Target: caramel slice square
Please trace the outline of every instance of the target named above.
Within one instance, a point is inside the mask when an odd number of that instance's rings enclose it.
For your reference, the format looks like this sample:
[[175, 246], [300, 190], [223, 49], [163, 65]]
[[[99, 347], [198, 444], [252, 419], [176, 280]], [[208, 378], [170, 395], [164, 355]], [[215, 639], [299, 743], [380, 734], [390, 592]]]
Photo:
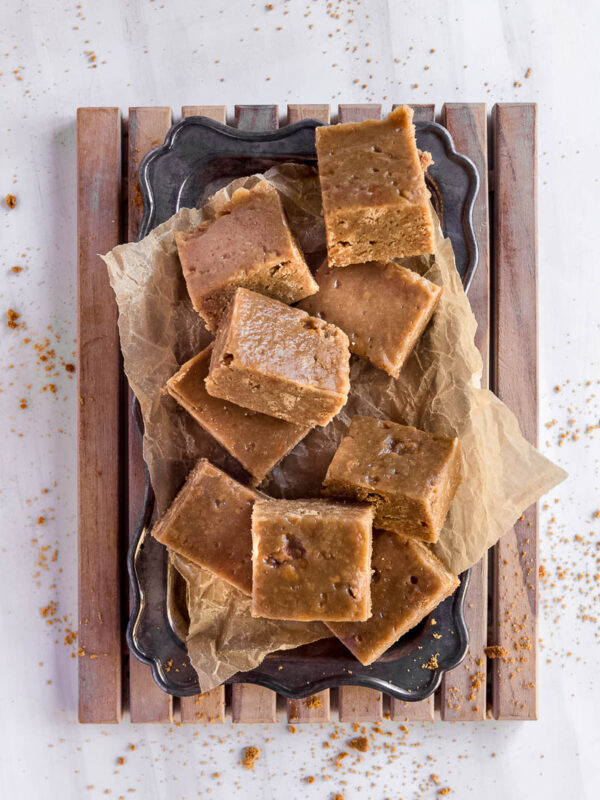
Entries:
[[373, 509], [367, 504], [349, 504], [324, 500], [269, 500], [256, 501], [252, 516], [253, 568], [252, 615], [277, 619], [300, 620], [366, 620], [370, 615], [370, 590]]
[[216, 337], [206, 384], [207, 393], [249, 409], [307, 427], [326, 425], [345, 404], [349, 389], [349, 361], [348, 338], [339, 328], [309, 315], [305, 312], [243, 288], [238, 288]]
[[248, 595], [252, 593], [252, 570], [251, 555], [252, 549], [251, 518], [254, 502], [263, 495], [239, 483], [205, 459], [201, 459], [189, 474], [187, 480], [164, 515], [156, 523], [152, 531], [154, 537], [169, 548], [197, 564], [210, 570]]
[[416, 145], [412, 108], [400, 106], [383, 121], [366, 120], [360, 123], [340, 124], [316, 129], [316, 146], [325, 220], [329, 261], [332, 266], [345, 266], [349, 264], [433, 253], [433, 224], [429, 201], [430, 194], [425, 185], [423, 166], [428, 160], [422, 159]]
[[294, 303], [319, 290], [290, 230], [277, 190], [264, 180], [249, 189], [240, 188], [234, 192], [229, 202], [221, 208], [215, 220], [204, 222], [193, 231], [175, 233], [178, 252], [189, 294], [195, 309], [201, 314], [210, 330], [215, 332], [227, 305], [237, 286], [242, 286], [289, 303]]
[[349, 431], [339, 446], [329, 467], [324, 482], [324, 494], [371, 502], [375, 505], [375, 526], [429, 542], [437, 541], [461, 477], [461, 457], [459, 440], [440, 436], [389, 421], [362, 416], [354, 416]]
[[206, 390], [205, 384], [213, 347], [212, 342], [208, 347], [184, 364], [177, 373], [168, 380], [167, 389], [170, 395], [247, 470], [256, 486], [310, 431], [309, 427], [296, 425], [277, 418], [246, 409], [222, 399], [212, 397]]
[[315, 277], [319, 285], [319, 292], [302, 302], [302, 308], [311, 314], [338, 326], [348, 335], [351, 352], [369, 360], [378, 368], [397, 378], [403, 365], [431, 318], [438, 304], [443, 289], [409, 269], [391, 262], [374, 262], [350, 265], [342, 270], [332, 267], [325, 261], [316, 272]]
[[330, 629], [363, 665], [369, 665], [377, 659], [402, 636], [414, 627], [456, 589], [460, 582], [430, 550], [425, 544], [414, 539], [384, 531], [374, 531], [372, 563], [373, 573], [371, 585], [372, 616], [365, 622], [326, 623]]

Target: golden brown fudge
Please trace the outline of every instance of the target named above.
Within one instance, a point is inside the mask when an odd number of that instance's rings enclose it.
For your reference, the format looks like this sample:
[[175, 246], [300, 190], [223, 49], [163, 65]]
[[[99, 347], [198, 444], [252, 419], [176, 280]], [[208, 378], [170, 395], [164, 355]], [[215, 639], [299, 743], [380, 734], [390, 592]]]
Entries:
[[433, 227], [428, 191], [425, 184], [423, 164], [416, 146], [412, 109], [401, 105], [383, 121], [368, 120], [358, 123], [341, 124], [316, 128], [316, 146], [325, 220], [329, 261], [332, 266], [344, 266], [355, 263], [433, 253]]
[[442, 289], [413, 271], [392, 262], [373, 262], [351, 265], [342, 270], [332, 267], [325, 261], [315, 274], [320, 291], [302, 302], [302, 307], [309, 313], [338, 326], [349, 336], [350, 351], [369, 360], [378, 367], [397, 379], [403, 364], [426, 327], [438, 304]]
[[339, 446], [329, 467], [324, 482], [324, 494], [372, 502], [375, 506], [375, 526], [430, 542], [437, 541], [461, 477], [461, 457], [459, 440], [440, 436], [389, 421], [362, 416], [354, 416], [348, 433]]
[[252, 593], [252, 574], [251, 553], [252, 549], [251, 520], [252, 508], [256, 500], [265, 496], [240, 484], [205, 459], [201, 459], [190, 473], [185, 483], [162, 518], [155, 525], [151, 533], [158, 541], [197, 564], [210, 570], [248, 595]]
[[256, 485], [309, 433], [310, 427], [296, 425], [277, 418], [249, 410], [224, 400], [210, 396], [204, 387], [213, 348], [212, 344], [183, 365], [180, 369], [167, 383], [167, 389], [171, 396], [249, 472]]
[[345, 503], [323, 500], [266, 500], [256, 501], [252, 514], [253, 566], [252, 615], [278, 619], [299, 620], [366, 620], [370, 615], [370, 589], [373, 509], [367, 504]]
[[249, 190], [242, 188], [235, 191], [227, 205], [222, 208], [216, 220], [204, 222], [193, 231], [176, 233], [175, 237], [185, 280], [194, 308], [201, 314], [210, 330], [215, 331], [236, 286], [242, 286], [289, 303], [294, 303], [317, 291], [318, 287], [289, 229], [277, 190], [266, 182], [262, 181]]
[[460, 582], [430, 550], [426, 545], [411, 538], [384, 531], [374, 531], [372, 564], [373, 572], [371, 585], [372, 615], [366, 622], [327, 623], [329, 628], [356, 657], [364, 665], [370, 664], [382, 655], [387, 649], [431, 612], [447, 597], [453, 592]]
[[241, 406], [303, 426], [326, 425], [346, 403], [349, 387], [349, 361], [348, 338], [340, 329], [319, 319], [309, 316], [306, 312], [242, 288], [238, 288], [219, 329], [214, 345], [206, 388], [210, 394]]

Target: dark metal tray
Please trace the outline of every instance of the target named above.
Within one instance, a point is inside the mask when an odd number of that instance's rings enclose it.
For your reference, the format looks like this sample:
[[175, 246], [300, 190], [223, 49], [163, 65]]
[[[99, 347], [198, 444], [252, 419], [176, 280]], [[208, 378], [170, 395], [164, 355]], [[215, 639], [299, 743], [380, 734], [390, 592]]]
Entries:
[[[469, 572], [461, 575], [461, 586], [428, 617], [396, 643], [374, 664], [365, 668], [335, 639], [328, 639], [288, 651], [272, 654], [256, 669], [233, 676], [227, 683], [257, 683], [292, 698], [343, 685], [360, 685], [376, 689], [403, 700], [418, 701], [427, 697], [439, 686], [443, 673], [457, 666], [467, 653], [468, 637], [463, 614], [463, 603]], [[204, 117], [189, 117], [171, 128], [163, 145], [149, 152], [140, 165], [139, 176], [144, 205], [140, 239], [183, 207], [199, 206], [213, 193], [235, 178], [266, 170], [276, 164], [288, 162], [316, 164], [314, 129], [322, 123], [308, 119], [272, 132], [239, 131]], [[181, 618], [168, 594], [173, 594], [166, 549], [149, 535], [154, 507], [154, 498], [147, 472], [143, 512], [128, 552], [128, 568], [134, 603], [127, 628], [127, 641], [133, 655], [151, 666], [156, 683], [164, 690], [179, 697], [199, 694], [197, 675], [189, 662], [181, 634]], [[472, 161], [456, 152], [448, 130], [433, 122], [416, 122], [418, 148], [431, 152], [435, 163], [428, 169], [428, 185], [445, 234], [452, 241], [459, 273], [467, 290], [477, 265], [477, 247], [472, 225], [472, 207], [480, 182]], [[136, 400], [131, 408], [141, 433], [143, 423]], [[431, 670], [421, 668], [435, 654], [439, 668]]]

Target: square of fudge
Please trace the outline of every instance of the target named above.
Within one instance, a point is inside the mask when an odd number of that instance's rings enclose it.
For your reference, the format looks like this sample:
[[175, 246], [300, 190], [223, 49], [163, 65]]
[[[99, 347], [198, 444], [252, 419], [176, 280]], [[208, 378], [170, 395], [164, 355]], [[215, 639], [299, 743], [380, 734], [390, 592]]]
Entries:
[[324, 500], [266, 500], [255, 502], [252, 515], [253, 564], [252, 615], [277, 619], [300, 620], [366, 620], [370, 615], [370, 590], [373, 510], [368, 504], [347, 503]]
[[400, 105], [383, 121], [368, 120], [361, 122], [319, 127], [316, 131], [316, 143], [329, 261], [332, 266], [344, 266], [355, 263], [433, 253], [433, 223], [429, 200], [430, 195], [425, 183], [423, 165], [428, 163], [417, 150], [412, 108]]
[[327, 623], [329, 628], [363, 665], [370, 665], [402, 636], [420, 622], [457, 588], [460, 582], [430, 550], [425, 544], [414, 539], [385, 531], [374, 531], [373, 540], [371, 594], [372, 616], [364, 622]]
[[442, 291], [440, 287], [409, 269], [392, 262], [379, 261], [350, 265], [342, 270], [330, 266], [326, 260], [314, 274], [320, 289], [318, 293], [304, 300], [301, 305], [307, 312], [338, 326], [348, 335], [350, 351], [363, 357], [396, 379], [404, 363], [429, 322], [438, 304]]
[[310, 316], [304, 311], [243, 288], [238, 287], [215, 339], [208, 377], [205, 382], [208, 393], [249, 409], [278, 418], [297, 425], [310, 427], [326, 425], [346, 403], [349, 389], [349, 360], [348, 337], [339, 328], [324, 321]]
[[289, 303], [294, 303], [317, 291], [318, 287], [289, 228], [277, 189], [262, 180], [250, 189], [240, 188], [234, 192], [229, 202], [222, 207], [214, 220], [204, 222], [193, 231], [175, 233], [178, 252], [188, 291], [194, 307], [204, 319], [209, 330], [215, 331], [229, 301], [237, 286], [242, 286]]
[[280, 419], [253, 411], [212, 396], [206, 391], [205, 382], [208, 373], [213, 343], [188, 361], [167, 382], [167, 390], [172, 397], [246, 469], [256, 486], [310, 431], [310, 427], [293, 424]]
[[348, 432], [340, 444], [329, 467], [323, 485], [325, 495], [371, 502], [375, 507], [375, 526], [430, 542], [437, 541], [461, 478], [461, 455], [459, 439], [448, 438], [389, 421], [363, 416], [354, 416]]
[[188, 476], [185, 483], [165, 513], [156, 523], [152, 531], [153, 536], [164, 545], [195, 563], [210, 570], [248, 595], [252, 593], [252, 546], [251, 519], [253, 504], [264, 495], [239, 483], [205, 459], [200, 459]]

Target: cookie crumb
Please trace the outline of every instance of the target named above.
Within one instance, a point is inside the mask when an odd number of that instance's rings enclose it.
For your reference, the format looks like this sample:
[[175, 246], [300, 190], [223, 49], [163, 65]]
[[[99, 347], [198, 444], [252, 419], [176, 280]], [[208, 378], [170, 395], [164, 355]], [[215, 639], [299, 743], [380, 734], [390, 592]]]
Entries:
[[496, 645], [492, 645], [485, 648], [484, 649], [486, 656], [491, 659], [504, 658], [509, 655], [508, 650], [502, 646]]
[[250, 770], [254, 769], [257, 760], [260, 752], [258, 748], [254, 746], [250, 746], [245, 748], [243, 761], [241, 763], [245, 768]]

